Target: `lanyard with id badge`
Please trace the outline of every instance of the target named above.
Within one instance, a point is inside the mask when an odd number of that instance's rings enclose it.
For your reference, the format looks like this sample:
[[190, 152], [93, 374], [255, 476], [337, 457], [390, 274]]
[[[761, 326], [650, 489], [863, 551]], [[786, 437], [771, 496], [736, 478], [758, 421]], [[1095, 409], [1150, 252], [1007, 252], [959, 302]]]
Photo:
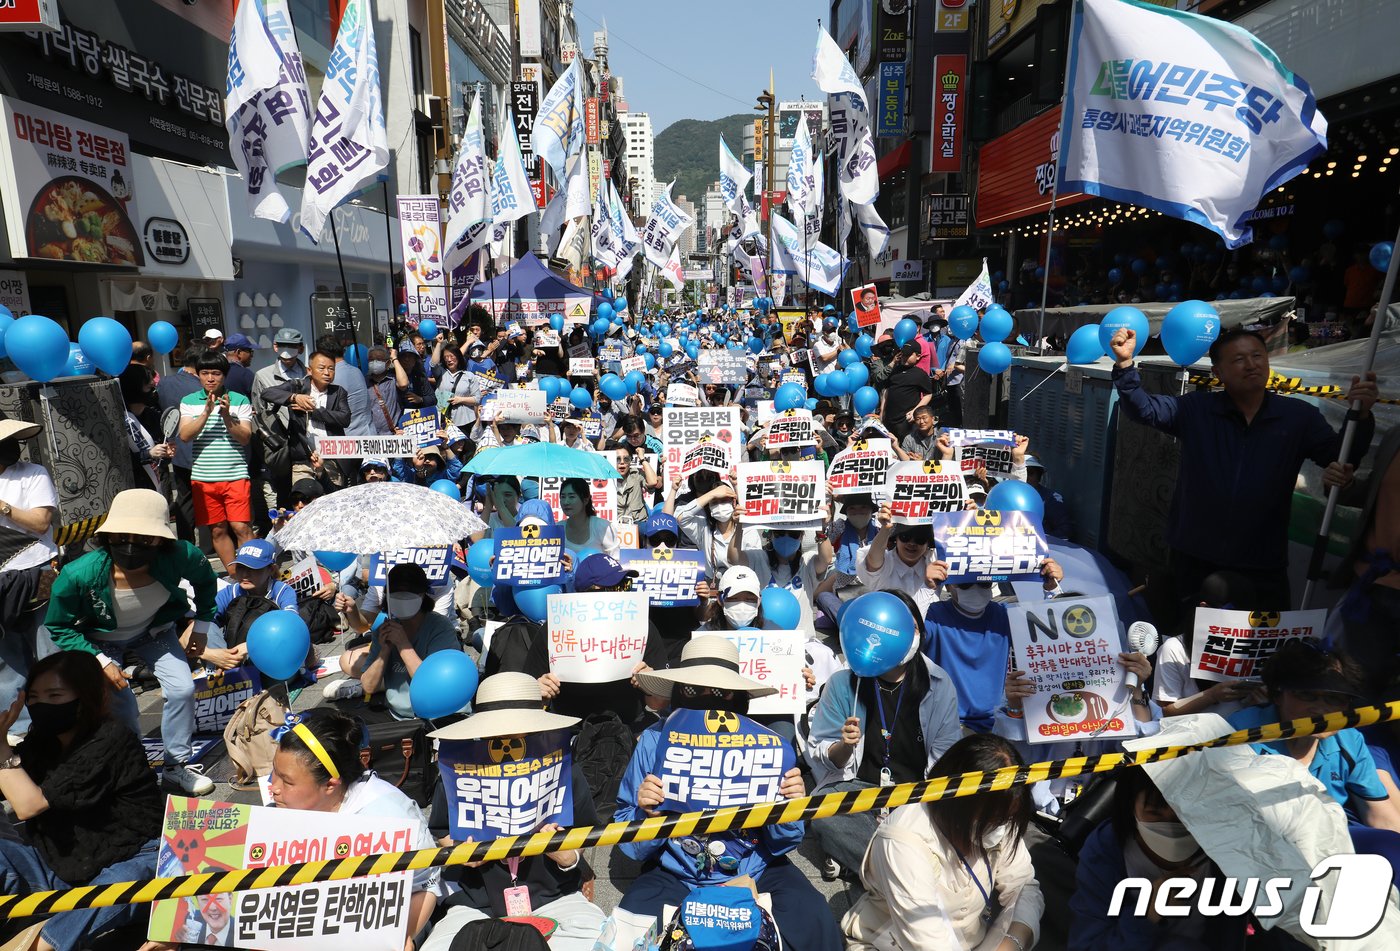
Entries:
[[517, 857], [504, 859], [511, 875], [512, 886], [503, 890], [503, 897], [507, 916], [527, 916], [533, 914], [529, 889], [527, 885], [517, 884], [517, 876], [521, 858]]

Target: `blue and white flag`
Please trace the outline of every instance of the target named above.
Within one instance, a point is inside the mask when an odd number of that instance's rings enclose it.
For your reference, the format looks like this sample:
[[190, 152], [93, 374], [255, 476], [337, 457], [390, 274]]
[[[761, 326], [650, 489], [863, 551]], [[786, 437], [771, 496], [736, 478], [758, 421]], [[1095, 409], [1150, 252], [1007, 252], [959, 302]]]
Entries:
[[811, 211], [803, 218], [804, 232], [810, 241], [819, 239], [823, 223], [825, 187], [824, 176], [824, 156], [820, 153], [814, 153], [811, 164], [811, 180], [813, 188], [813, 198]]
[[734, 156], [721, 135], [719, 156], [720, 186], [726, 207], [742, 217], [744, 206], [748, 203], [744, 193], [753, 176], [746, 166]]
[[611, 180], [605, 180], [605, 191], [608, 197], [607, 213], [609, 225], [619, 249], [617, 268], [619, 278], [625, 278], [631, 269], [637, 252], [641, 247], [641, 238]]
[[349, 0], [344, 10], [331, 55], [327, 65], [315, 118], [311, 129], [306, 184], [302, 195], [301, 228], [314, 241], [319, 241], [328, 215], [333, 209], [378, 179], [389, 161], [372, 12], [369, 0]]
[[881, 256], [888, 246], [890, 235], [890, 230], [877, 213], [874, 204], [861, 205], [856, 203], [852, 208], [859, 223], [870, 249], [869, 255], [872, 259]]
[[815, 185], [812, 175], [813, 148], [808, 125], [805, 120], [798, 122], [798, 128], [790, 149], [787, 171], [787, 191], [785, 204], [794, 217], [801, 220], [812, 212]]
[[284, 223], [292, 213], [274, 178], [278, 172], [307, 162], [307, 141], [312, 113], [302, 61], [285, 0], [247, 0], [238, 8], [229, 42], [225, 110], [231, 157], [246, 183], [249, 211], [255, 217]]
[[559, 181], [566, 181], [566, 157], [582, 151], [586, 140], [580, 64], [581, 58], [576, 57], [551, 88], [540, 105], [532, 131], [532, 150], [548, 163]]
[[811, 77], [820, 89], [827, 94], [848, 93], [863, 97], [864, 92], [858, 76], [839, 46], [823, 27], [819, 26]]
[[879, 184], [876, 153], [871, 133], [869, 107], [862, 95], [851, 93], [836, 93], [828, 96], [828, 108], [832, 134], [831, 139], [835, 146], [838, 172], [838, 189], [852, 204], [871, 204], [879, 194]]
[[1060, 192], [1082, 192], [1142, 206], [1201, 225], [1219, 234], [1232, 249], [1251, 241], [1248, 217], [1265, 195], [1301, 172], [1312, 159], [1326, 152], [1326, 125], [1307, 82], [1293, 73], [1253, 35], [1229, 22], [1130, 0], [1079, 0], [1073, 28], [1058, 185]]
[[512, 114], [508, 108], [505, 122], [501, 126], [499, 150], [492, 174], [491, 191], [493, 231], [492, 236], [493, 256], [500, 256], [499, 248], [509, 231], [510, 223], [537, 211], [534, 194], [531, 188], [516, 133]]
[[841, 255], [822, 243], [805, 241], [802, 234], [792, 222], [774, 212], [771, 217], [774, 252], [773, 272], [777, 274], [795, 274], [807, 284], [823, 293], [836, 294], [847, 264]]
[[444, 242], [447, 251], [444, 258], [446, 271], [453, 270], [489, 241], [493, 217], [491, 176], [488, 177], [480, 110], [480, 96], [473, 102], [459, 148], [455, 157], [449, 203], [449, 216]]
[[643, 249], [648, 261], [659, 269], [665, 268], [672, 249], [685, 229], [691, 226], [694, 219], [676, 204], [671, 197], [674, 181], [672, 181], [656, 199], [647, 222], [640, 235]]
[[570, 219], [589, 216], [591, 203], [588, 158], [585, 152], [581, 151], [569, 156], [566, 160], [565, 191], [566, 195], [565, 218]]
[[957, 299], [954, 303], [954, 307], [968, 305], [978, 310], [982, 310], [990, 306], [995, 300], [991, 279], [986, 259], [984, 257], [982, 271], [979, 276]]

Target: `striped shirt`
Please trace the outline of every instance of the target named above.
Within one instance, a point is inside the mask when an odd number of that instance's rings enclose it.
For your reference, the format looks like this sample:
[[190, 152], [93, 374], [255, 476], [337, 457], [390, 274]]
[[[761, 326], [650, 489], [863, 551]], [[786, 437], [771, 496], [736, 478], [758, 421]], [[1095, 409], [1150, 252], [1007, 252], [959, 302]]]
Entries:
[[[221, 413], [217, 409], [212, 412], [201, 430], [193, 439], [193, 462], [190, 480], [197, 482], [229, 482], [249, 479], [246, 448], [230, 436]], [[180, 404], [181, 418], [198, 418], [203, 415], [208, 394], [201, 389], [183, 398]], [[234, 420], [250, 424], [253, 418], [252, 407], [248, 398], [236, 392], [229, 392], [229, 413]]]

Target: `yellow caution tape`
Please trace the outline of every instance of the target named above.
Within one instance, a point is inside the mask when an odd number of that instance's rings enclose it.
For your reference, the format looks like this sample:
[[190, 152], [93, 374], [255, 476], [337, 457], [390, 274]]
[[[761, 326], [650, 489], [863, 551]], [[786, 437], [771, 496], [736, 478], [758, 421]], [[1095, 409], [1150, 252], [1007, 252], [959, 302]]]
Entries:
[[106, 512], [102, 514], [63, 525], [54, 531], [54, 539], [56, 545], [68, 545], [84, 541], [95, 533], [105, 520], [107, 516]]
[[[1300, 377], [1286, 377], [1272, 371], [1265, 387], [1272, 392], [1312, 396], [1322, 398], [1346, 400], [1347, 389], [1336, 385], [1304, 385]], [[1192, 375], [1188, 380], [1192, 385], [1216, 387], [1220, 386], [1219, 380], [1214, 375]], [[1400, 399], [1378, 399], [1378, 403], [1389, 405], [1400, 405]]]
[[1104, 772], [1177, 758], [1200, 750], [1276, 740], [1351, 727], [1361, 727], [1400, 719], [1399, 700], [1323, 716], [1248, 728], [1203, 743], [1069, 758], [884, 787], [876, 787], [719, 810], [657, 816], [636, 821], [501, 838], [486, 842], [262, 868], [229, 870], [0, 897], [0, 917], [14, 919], [88, 908], [148, 903], [161, 900], [349, 879], [369, 875], [466, 864], [590, 847], [708, 834], [892, 808], [909, 803], [958, 798], [1051, 779]]

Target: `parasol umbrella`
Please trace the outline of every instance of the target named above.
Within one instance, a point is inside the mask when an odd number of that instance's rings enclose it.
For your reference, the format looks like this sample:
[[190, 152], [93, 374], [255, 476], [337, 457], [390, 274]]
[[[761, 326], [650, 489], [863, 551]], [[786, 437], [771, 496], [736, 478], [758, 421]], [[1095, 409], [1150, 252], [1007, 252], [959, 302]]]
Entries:
[[539, 442], [527, 445], [499, 447], [498, 451], [485, 450], [464, 465], [463, 472], [479, 475], [513, 475], [517, 476], [598, 479], [621, 479], [620, 472], [601, 454], [571, 448], [554, 443]]
[[403, 483], [371, 483], [352, 487], [331, 493], [311, 502], [274, 535], [274, 539], [284, 550], [323, 551], [369, 554], [412, 548], [448, 547], [473, 534], [486, 531], [487, 526], [464, 505], [443, 494], [424, 487]]

